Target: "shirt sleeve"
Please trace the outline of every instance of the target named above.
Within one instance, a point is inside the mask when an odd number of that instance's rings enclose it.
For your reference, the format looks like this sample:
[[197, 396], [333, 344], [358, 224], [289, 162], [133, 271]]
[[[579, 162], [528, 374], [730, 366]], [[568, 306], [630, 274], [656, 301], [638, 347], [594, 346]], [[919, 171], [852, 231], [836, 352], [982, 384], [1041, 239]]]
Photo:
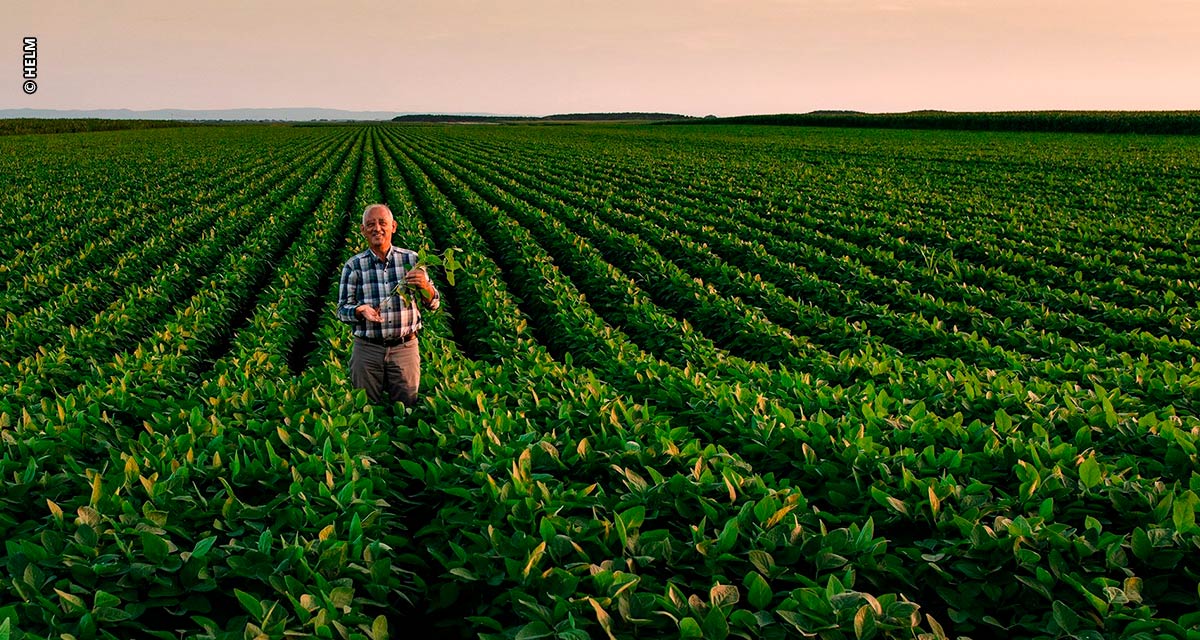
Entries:
[[339, 285], [338, 308], [338, 316], [341, 321], [350, 324], [356, 324], [359, 320], [356, 313], [356, 309], [360, 304], [358, 295], [359, 283], [359, 272], [348, 262], [343, 268]]
[[430, 284], [434, 291], [432, 298], [427, 299], [422, 295], [420, 297], [425, 307], [432, 311], [437, 310], [440, 306], [440, 291], [435, 287], [431, 280]]

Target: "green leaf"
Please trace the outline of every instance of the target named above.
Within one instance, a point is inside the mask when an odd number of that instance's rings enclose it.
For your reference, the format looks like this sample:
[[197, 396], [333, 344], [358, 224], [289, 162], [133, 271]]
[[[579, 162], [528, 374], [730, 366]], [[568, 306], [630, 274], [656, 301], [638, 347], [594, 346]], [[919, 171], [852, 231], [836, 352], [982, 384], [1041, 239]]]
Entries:
[[551, 542], [557, 535], [556, 530], [552, 522], [546, 517], [542, 517], [539, 526], [539, 534], [543, 542]]
[[868, 490], [874, 500], [883, 506], [889, 507], [902, 514], [907, 515], [907, 505], [902, 501], [889, 495], [876, 487], [872, 486]]
[[514, 640], [535, 640], [554, 636], [554, 630], [542, 622], [538, 621], [527, 623], [517, 634]]
[[93, 608], [110, 607], [114, 607], [119, 606], [121, 602], [119, 598], [103, 590], [97, 590], [94, 595], [93, 600]]
[[731, 518], [723, 528], [718, 537], [716, 548], [719, 553], [723, 553], [732, 549], [736, 542], [740, 529], [740, 524], [736, 518]]
[[1052, 606], [1054, 620], [1061, 630], [1067, 633], [1072, 633], [1077, 627], [1079, 623], [1079, 616], [1065, 604], [1060, 601], [1056, 600]]
[[855, 541], [855, 546], [860, 549], [865, 549], [874, 538], [874, 526], [873, 517], [869, 517], [867, 521], [863, 525], [858, 534]]
[[629, 549], [629, 537], [634, 532], [644, 523], [645, 507], [639, 506], [630, 509], [617, 515], [616, 520], [616, 527], [621, 544], [623, 549]]
[[1110, 428], [1116, 427], [1120, 420], [1110, 399], [1104, 396], [1101, 400], [1102, 407], [1103, 407], [1106, 425]]
[[196, 543], [191, 555], [192, 558], [203, 559], [208, 553], [214, 545], [217, 539], [215, 536], [210, 536]]
[[827, 551], [821, 551], [817, 556], [815, 562], [818, 570], [823, 572], [844, 566], [850, 561], [843, 556]]
[[1005, 434], [1011, 431], [1013, 423], [1012, 419], [1004, 409], [998, 409], [995, 413], [994, 421], [999, 432]]
[[148, 532], [142, 532], [140, 536], [142, 544], [144, 556], [153, 564], [158, 564], [163, 562], [169, 552], [169, 548], [167, 543], [161, 536]]
[[749, 603], [754, 607], [758, 609], [766, 609], [770, 604], [773, 598], [773, 592], [764, 578], [758, 572], [749, 572], [744, 581], [744, 585], [747, 589]]
[[1079, 477], [1084, 486], [1089, 489], [1097, 485], [1101, 480], [1101, 472], [1100, 465], [1096, 460], [1094, 454], [1090, 454], [1081, 464], [1079, 468]]
[[1181, 533], [1188, 533], [1196, 528], [1195, 520], [1195, 516], [1197, 504], [1200, 500], [1193, 491], [1189, 490], [1181, 496], [1177, 497], [1174, 501], [1172, 506], [1173, 514], [1173, 520], [1176, 530]]
[[[745, 609], [736, 609], [730, 613], [729, 618], [730, 627], [741, 627], [745, 629], [756, 630], [760, 627], [760, 620], [752, 613]], [[771, 616], [767, 612], [766, 616]]]
[[133, 615], [123, 610], [113, 607], [101, 607], [94, 609], [93, 614], [97, 622], [116, 622], [131, 619]]
[[618, 518], [626, 522], [626, 525], [631, 529], [636, 529], [641, 527], [644, 522], [645, 514], [645, 506], [638, 506], [627, 510], [618, 515]]
[[704, 632], [699, 623], [694, 617], [684, 617], [679, 624], [681, 638], [704, 638]]
[[1134, 555], [1141, 560], [1148, 560], [1154, 553], [1154, 548], [1147, 533], [1140, 527], [1136, 527], [1133, 531], [1131, 537], [1131, 545]]
[[425, 478], [425, 470], [423, 466], [411, 460], [402, 460], [397, 461], [400, 467], [407, 473], [418, 480], [423, 482]]
[[2, 621], [0, 621], [0, 640], [11, 640], [12, 632], [11, 618], [6, 618]]
[[1044, 520], [1048, 521], [1053, 519], [1054, 507], [1054, 502], [1053, 498], [1045, 498], [1040, 505], [1038, 515]]
[[261, 604], [256, 597], [239, 589], [235, 589], [234, 593], [239, 602], [242, 606], [250, 615], [254, 620], [258, 621], [262, 620], [263, 612]]
[[729, 629], [726, 615], [723, 609], [715, 607], [710, 609], [703, 622], [704, 636], [707, 640], [725, 640], [729, 634]]
[[477, 627], [486, 627], [494, 631], [499, 632], [503, 630], [504, 626], [498, 621], [492, 618], [483, 616], [469, 616], [465, 619]]

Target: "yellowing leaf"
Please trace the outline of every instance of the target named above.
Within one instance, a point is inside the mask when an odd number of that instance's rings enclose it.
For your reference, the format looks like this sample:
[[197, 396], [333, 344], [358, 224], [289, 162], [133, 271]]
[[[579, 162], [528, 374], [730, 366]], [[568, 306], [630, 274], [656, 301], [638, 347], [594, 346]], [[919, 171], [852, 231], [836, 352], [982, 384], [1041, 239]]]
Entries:
[[150, 498], [154, 498], [155, 483], [158, 476], [156, 472], [150, 479], [144, 476], [139, 476], [139, 481], [147, 493]]
[[46, 502], [52, 514], [59, 522], [63, 522], [64, 515], [62, 509], [53, 501], [47, 498]]
[[98, 503], [102, 496], [102, 477], [100, 473], [93, 474], [92, 489], [89, 504], [94, 506]]
[[533, 569], [544, 554], [546, 549], [546, 542], [543, 541], [532, 551], [528, 560], [522, 572], [523, 577], [528, 577], [529, 573]]
[[78, 508], [77, 512], [79, 519], [82, 523], [92, 527], [98, 527], [101, 523], [101, 516], [96, 510], [89, 506], [82, 506]]
[[740, 599], [739, 590], [734, 586], [717, 583], [710, 589], [709, 600], [711, 606], [718, 607], [729, 605], [730, 606], [737, 604]]
[[87, 611], [87, 606], [81, 597], [54, 588], [55, 593], [59, 595], [60, 599], [60, 603], [65, 611]]
[[380, 615], [373, 620], [371, 634], [372, 640], [388, 640], [389, 636], [387, 617]]
[[789, 513], [796, 508], [797, 504], [789, 504], [779, 509], [769, 518], [765, 524], [765, 528], [770, 528], [778, 524]]
[[596, 614], [598, 622], [607, 635], [610, 640], [616, 640], [612, 630], [613, 622], [611, 617], [594, 598], [587, 598], [589, 603], [593, 608]]

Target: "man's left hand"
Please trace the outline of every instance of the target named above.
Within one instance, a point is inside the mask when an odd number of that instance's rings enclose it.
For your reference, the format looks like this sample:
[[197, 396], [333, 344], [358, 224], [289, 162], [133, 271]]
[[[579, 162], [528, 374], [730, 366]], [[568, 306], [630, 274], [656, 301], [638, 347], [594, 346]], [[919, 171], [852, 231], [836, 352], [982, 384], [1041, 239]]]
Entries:
[[409, 271], [405, 276], [405, 282], [410, 285], [415, 285], [427, 293], [430, 298], [434, 292], [433, 285], [424, 269], [420, 268]]

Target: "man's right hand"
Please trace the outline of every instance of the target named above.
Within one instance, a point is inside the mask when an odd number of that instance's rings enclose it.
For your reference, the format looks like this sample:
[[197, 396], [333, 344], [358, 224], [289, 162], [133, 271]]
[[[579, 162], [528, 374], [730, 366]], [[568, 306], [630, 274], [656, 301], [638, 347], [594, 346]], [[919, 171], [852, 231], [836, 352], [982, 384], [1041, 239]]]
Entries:
[[355, 311], [358, 316], [370, 322], [382, 323], [383, 319], [378, 310], [371, 305], [363, 304], [356, 307]]

